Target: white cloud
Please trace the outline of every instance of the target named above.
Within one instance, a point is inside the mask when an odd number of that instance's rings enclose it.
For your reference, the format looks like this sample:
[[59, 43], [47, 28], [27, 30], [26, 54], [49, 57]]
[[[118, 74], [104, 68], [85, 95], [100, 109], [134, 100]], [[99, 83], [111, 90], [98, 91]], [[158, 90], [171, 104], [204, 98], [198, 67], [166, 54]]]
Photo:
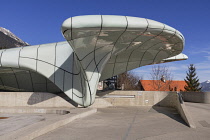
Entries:
[[203, 56], [206, 57], [209, 61], [210, 59], [210, 55], [208, 56]]
[[210, 61], [202, 61], [204, 62], [196, 63], [194, 64], [197, 70], [210, 70]]
[[210, 54], [210, 45], [208, 44], [209, 45], [205, 45], [202, 47], [188, 47], [191, 48], [191, 51], [187, 52], [192, 55], [202, 54], [200, 53]]

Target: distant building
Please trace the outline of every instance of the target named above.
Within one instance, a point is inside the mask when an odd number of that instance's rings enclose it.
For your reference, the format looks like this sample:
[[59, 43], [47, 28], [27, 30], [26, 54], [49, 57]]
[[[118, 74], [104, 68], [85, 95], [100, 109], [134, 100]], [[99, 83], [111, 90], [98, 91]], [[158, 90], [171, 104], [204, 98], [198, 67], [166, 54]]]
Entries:
[[184, 86], [185, 88], [186, 82], [184, 81], [167, 81], [163, 82], [160, 80], [140, 80], [141, 89], [144, 91], [185, 91]]
[[103, 90], [104, 89], [104, 85], [103, 81], [102, 81], [98, 83], [98, 87], [97, 90]]
[[117, 89], [117, 76], [114, 76], [98, 83], [98, 90], [106, 90], [104, 89], [109, 90], [113, 90]]

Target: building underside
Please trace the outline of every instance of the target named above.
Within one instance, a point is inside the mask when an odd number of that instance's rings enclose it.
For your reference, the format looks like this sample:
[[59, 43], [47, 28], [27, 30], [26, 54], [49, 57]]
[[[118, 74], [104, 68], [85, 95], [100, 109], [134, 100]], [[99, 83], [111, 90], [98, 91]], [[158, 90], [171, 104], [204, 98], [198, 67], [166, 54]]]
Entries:
[[81, 16], [69, 18], [63, 22], [61, 30], [63, 35], [67, 41], [47, 44], [0, 50], [0, 89], [4, 91], [50, 92], [55, 94], [60, 93], [65, 93], [66, 96], [78, 104], [84, 106], [90, 106], [94, 101], [97, 88], [98, 82], [127, 71], [143, 66], [187, 59], [187, 56], [181, 53], [184, 47], [184, 37], [179, 31], [169, 26], [159, 22], [143, 18], [123, 16], [99, 15], [90, 15], [88, 16]]

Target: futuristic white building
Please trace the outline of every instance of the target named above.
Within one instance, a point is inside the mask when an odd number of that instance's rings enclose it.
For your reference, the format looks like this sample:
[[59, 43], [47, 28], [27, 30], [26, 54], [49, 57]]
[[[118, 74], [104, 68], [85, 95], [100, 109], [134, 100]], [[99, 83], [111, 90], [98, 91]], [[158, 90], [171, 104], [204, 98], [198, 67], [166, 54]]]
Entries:
[[62, 32], [67, 41], [47, 44], [0, 50], [0, 89], [7, 91], [22, 91], [45, 92], [58, 93], [63, 92], [72, 100], [78, 104], [84, 106], [90, 106], [94, 101], [98, 82], [108, 78], [133, 69], [142, 66], [173, 61], [183, 60], [187, 59], [187, 55], [181, 54], [184, 46], [184, 37], [178, 30], [159, 22], [143, 18], [123, 16], [99, 15], [90, 15], [88, 16], [81, 16], [69, 18], [62, 23]]

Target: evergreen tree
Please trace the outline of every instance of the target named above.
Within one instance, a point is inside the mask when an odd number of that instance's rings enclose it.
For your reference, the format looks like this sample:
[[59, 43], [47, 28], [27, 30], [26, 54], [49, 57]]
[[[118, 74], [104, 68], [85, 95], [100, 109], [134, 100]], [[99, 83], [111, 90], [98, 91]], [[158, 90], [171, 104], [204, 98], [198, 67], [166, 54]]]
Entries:
[[186, 91], [201, 91], [202, 86], [201, 88], [198, 77], [196, 75], [196, 69], [194, 65], [192, 64], [190, 64], [189, 68], [188, 66], [188, 70], [187, 74], [186, 79], [184, 79], [187, 84], [188, 85], [184, 87]]

